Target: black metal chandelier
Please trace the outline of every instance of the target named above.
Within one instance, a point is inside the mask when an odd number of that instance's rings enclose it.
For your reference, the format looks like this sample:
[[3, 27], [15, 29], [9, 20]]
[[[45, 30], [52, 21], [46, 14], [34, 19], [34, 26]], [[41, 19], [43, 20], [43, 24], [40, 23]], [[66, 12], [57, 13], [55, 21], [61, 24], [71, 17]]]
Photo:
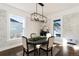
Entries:
[[[36, 11], [35, 12], [31, 14], [31, 20], [36, 21], [43, 22], [47, 22], [47, 17], [43, 15], [43, 10], [44, 4], [43, 3], [36, 3]], [[37, 10], [37, 5], [39, 4], [42, 8], [42, 14], [38, 13]]]

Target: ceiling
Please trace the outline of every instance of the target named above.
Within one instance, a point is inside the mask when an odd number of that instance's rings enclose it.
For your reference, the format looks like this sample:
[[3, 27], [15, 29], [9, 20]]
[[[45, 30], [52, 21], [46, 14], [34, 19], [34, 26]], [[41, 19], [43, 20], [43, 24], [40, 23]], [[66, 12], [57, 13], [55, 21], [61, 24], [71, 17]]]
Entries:
[[[79, 6], [79, 3], [44, 3], [45, 6], [44, 7], [43, 12], [44, 10], [44, 15], [49, 15], [54, 13], [61, 12], [61, 11], [73, 8]], [[22, 10], [25, 11], [30, 14], [31, 13], [35, 11], [35, 8], [36, 4], [34, 3], [7, 3], [7, 4]], [[39, 13], [41, 13], [41, 9], [42, 10], [40, 5], [38, 3], [38, 8], [37, 8]]]

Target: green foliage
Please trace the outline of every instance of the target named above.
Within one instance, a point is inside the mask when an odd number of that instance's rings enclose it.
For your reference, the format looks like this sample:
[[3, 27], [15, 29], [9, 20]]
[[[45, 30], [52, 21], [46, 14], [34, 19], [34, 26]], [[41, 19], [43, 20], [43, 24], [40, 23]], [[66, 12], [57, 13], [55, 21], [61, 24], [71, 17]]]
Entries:
[[43, 36], [36, 36], [38, 37], [34, 37], [30, 40], [33, 41], [44, 40], [47, 38], [45, 36], [41, 37]]

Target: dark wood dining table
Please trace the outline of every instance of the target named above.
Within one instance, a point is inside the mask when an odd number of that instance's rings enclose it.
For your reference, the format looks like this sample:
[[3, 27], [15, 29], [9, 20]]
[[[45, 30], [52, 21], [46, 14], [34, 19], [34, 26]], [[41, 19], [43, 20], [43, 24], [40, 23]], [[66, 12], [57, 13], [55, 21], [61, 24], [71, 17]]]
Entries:
[[[48, 44], [48, 40], [44, 39], [38, 40], [37, 41], [33, 41], [30, 39], [28, 39], [28, 44], [34, 45], [33, 46], [35, 51], [34, 52], [34, 56], [36, 51], [37, 50], [36, 45], [41, 45]], [[38, 54], [40, 55], [39, 52]]]

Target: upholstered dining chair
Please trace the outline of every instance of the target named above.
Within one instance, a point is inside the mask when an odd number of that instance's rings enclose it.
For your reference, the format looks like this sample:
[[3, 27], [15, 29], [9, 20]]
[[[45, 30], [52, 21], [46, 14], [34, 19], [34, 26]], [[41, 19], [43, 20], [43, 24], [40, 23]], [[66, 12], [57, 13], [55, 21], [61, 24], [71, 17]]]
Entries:
[[29, 43], [28, 45], [28, 41], [27, 37], [23, 36], [22, 37], [23, 48], [23, 56], [24, 56], [26, 52], [27, 56], [29, 56], [29, 52], [30, 53], [35, 51], [33, 47], [30, 47]]
[[48, 57], [48, 52], [52, 51], [51, 52], [51, 56], [52, 55], [53, 43], [53, 41], [54, 37], [52, 36], [48, 38], [48, 43], [44, 45], [40, 46], [40, 50], [41, 49], [46, 52], [46, 53]]
[[30, 36], [32, 38], [37, 36], [36, 33], [31, 33]]

